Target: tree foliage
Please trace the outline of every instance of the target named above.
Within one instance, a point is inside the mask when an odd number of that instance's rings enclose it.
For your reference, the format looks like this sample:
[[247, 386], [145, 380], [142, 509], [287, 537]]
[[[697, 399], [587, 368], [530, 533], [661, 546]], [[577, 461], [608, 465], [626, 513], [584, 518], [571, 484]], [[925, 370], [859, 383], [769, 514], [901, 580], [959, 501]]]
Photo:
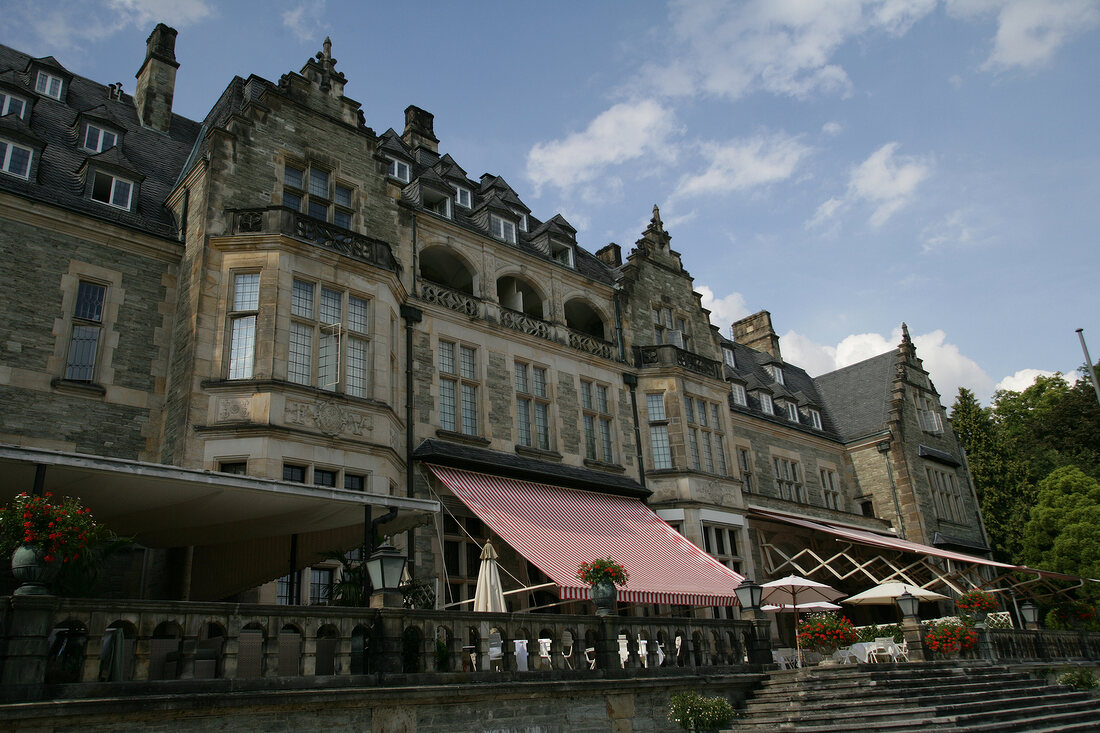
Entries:
[[[953, 427], [965, 450], [991, 545], [999, 559], [1017, 562], [1027, 562], [1024, 535], [1032, 509], [1037, 506], [1039, 484], [1059, 468], [1074, 466], [1091, 479], [1100, 480], [1100, 409], [1084, 366], [1079, 379], [1072, 385], [1060, 374], [1040, 377], [1023, 391], [1002, 390], [995, 393], [991, 407], [982, 407], [969, 389], [961, 388], [950, 413]], [[1075, 530], [1064, 541], [1069, 542]]]
[[1086, 577], [1100, 577], [1100, 482], [1073, 466], [1064, 466], [1055, 470], [1039, 483], [1036, 502], [1025, 527], [1023, 539], [1024, 559], [1027, 563], [1044, 569]]

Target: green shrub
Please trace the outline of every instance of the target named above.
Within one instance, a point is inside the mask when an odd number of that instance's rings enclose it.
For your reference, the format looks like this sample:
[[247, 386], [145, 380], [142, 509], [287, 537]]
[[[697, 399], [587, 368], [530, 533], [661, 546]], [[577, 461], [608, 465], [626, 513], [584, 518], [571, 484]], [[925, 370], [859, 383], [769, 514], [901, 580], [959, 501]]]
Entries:
[[699, 730], [714, 729], [725, 725], [734, 719], [734, 711], [728, 700], [722, 697], [704, 697], [693, 691], [673, 694], [670, 699], [668, 718], [672, 722], [678, 723], [685, 730], [695, 729]]
[[1071, 687], [1078, 690], [1086, 690], [1096, 688], [1098, 683], [1096, 676], [1091, 669], [1083, 668], [1078, 669], [1068, 670], [1060, 675], [1057, 680], [1059, 684]]

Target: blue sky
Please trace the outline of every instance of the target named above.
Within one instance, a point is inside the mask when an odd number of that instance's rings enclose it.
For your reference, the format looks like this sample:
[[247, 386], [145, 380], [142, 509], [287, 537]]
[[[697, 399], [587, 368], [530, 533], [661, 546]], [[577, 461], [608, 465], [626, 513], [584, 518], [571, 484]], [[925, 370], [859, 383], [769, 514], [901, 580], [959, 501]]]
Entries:
[[286, 0], [219, 2], [212, 0], [6, 0], [0, 42], [37, 55], [54, 54], [70, 71], [132, 91], [149, 31], [160, 20], [178, 29], [175, 111], [200, 120], [234, 75], [274, 79], [303, 65], [329, 34], [350, 96], [362, 103], [368, 125], [378, 132], [403, 126], [403, 109], [411, 103], [433, 112], [440, 144], [475, 178], [485, 171], [504, 176], [540, 219], [560, 212], [576, 226], [580, 243], [593, 252], [610, 241], [632, 247], [658, 203], [676, 248], [725, 334], [733, 320], [763, 308], [771, 312], [785, 358], [816, 375], [886, 350], [897, 343], [905, 320], [946, 404], [965, 385], [986, 399], [996, 387], [1022, 388], [1039, 372], [1072, 372], [1083, 360], [1075, 329], [1082, 328], [1100, 358], [1100, 321], [1096, 281], [1100, 271], [1100, 2], [1089, 0], [763, 0], [756, 2], [422, 2], [417, 4]]

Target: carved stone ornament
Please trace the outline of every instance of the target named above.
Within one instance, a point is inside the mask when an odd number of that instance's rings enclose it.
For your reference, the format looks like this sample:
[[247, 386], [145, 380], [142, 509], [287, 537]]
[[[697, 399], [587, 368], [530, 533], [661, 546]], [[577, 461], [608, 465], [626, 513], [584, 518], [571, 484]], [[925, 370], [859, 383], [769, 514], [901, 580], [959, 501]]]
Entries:
[[215, 420], [218, 422], [239, 422], [243, 421], [248, 422], [251, 418], [251, 411], [252, 397], [219, 397], [216, 403], [216, 415]]
[[314, 427], [324, 434], [334, 438], [345, 433], [361, 437], [365, 431], [372, 431], [373, 425], [370, 416], [349, 410], [332, 401], [318, 403], [288, 400], [286, 404], [284, 420], [288, 424]]
[[327, 435], [334, 436], [338, 435], [343, 431], [347, 418], [344, 410], [332, 402], [327, 402], [317, 406], [316, 411], [316, 423], [319, 430]]

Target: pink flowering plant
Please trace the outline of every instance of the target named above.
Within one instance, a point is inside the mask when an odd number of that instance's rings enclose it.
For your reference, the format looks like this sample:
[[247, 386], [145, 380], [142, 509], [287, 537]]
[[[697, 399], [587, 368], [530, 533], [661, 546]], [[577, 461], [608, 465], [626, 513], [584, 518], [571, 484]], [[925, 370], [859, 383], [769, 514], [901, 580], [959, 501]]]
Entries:
[[82, 506], [78, 498], [70, 497], [55, 499], [50, 492], [32, 496], [24, 492], [18, 495], [6, 506], [0, 509], [0, 553], [9, 557], [19, 546], [29, 546], [40, 550], [46, 563], [57, 561], [63, 564], [78, 560], [91, 542], [100, 534], [98, 526], [91, 514], [91, 510]]
[[606, 580], [620, 586], [625, 586], [629, 578], [627, 571], [618, 563], [609, 557], [605, 559], [598, 559], [588, 562], [582, 562], [577, 573], [578, 579], [590, 586], [594, 586]]
[[831, 612], [813, 613], [798, 625], [798, 644], [804, 648], [813, 648], [830, 653], [841, 647], [849, 646], [856, 641], [858, 635], [851, 621], [844, 616]]
[[973, 589], [962, 594], [956, 601], [956, 605], [959, 610], [967, 614], [988, 613], [995, 611], [997, 607], [996, 599], [989, 593], [977, 589]]

